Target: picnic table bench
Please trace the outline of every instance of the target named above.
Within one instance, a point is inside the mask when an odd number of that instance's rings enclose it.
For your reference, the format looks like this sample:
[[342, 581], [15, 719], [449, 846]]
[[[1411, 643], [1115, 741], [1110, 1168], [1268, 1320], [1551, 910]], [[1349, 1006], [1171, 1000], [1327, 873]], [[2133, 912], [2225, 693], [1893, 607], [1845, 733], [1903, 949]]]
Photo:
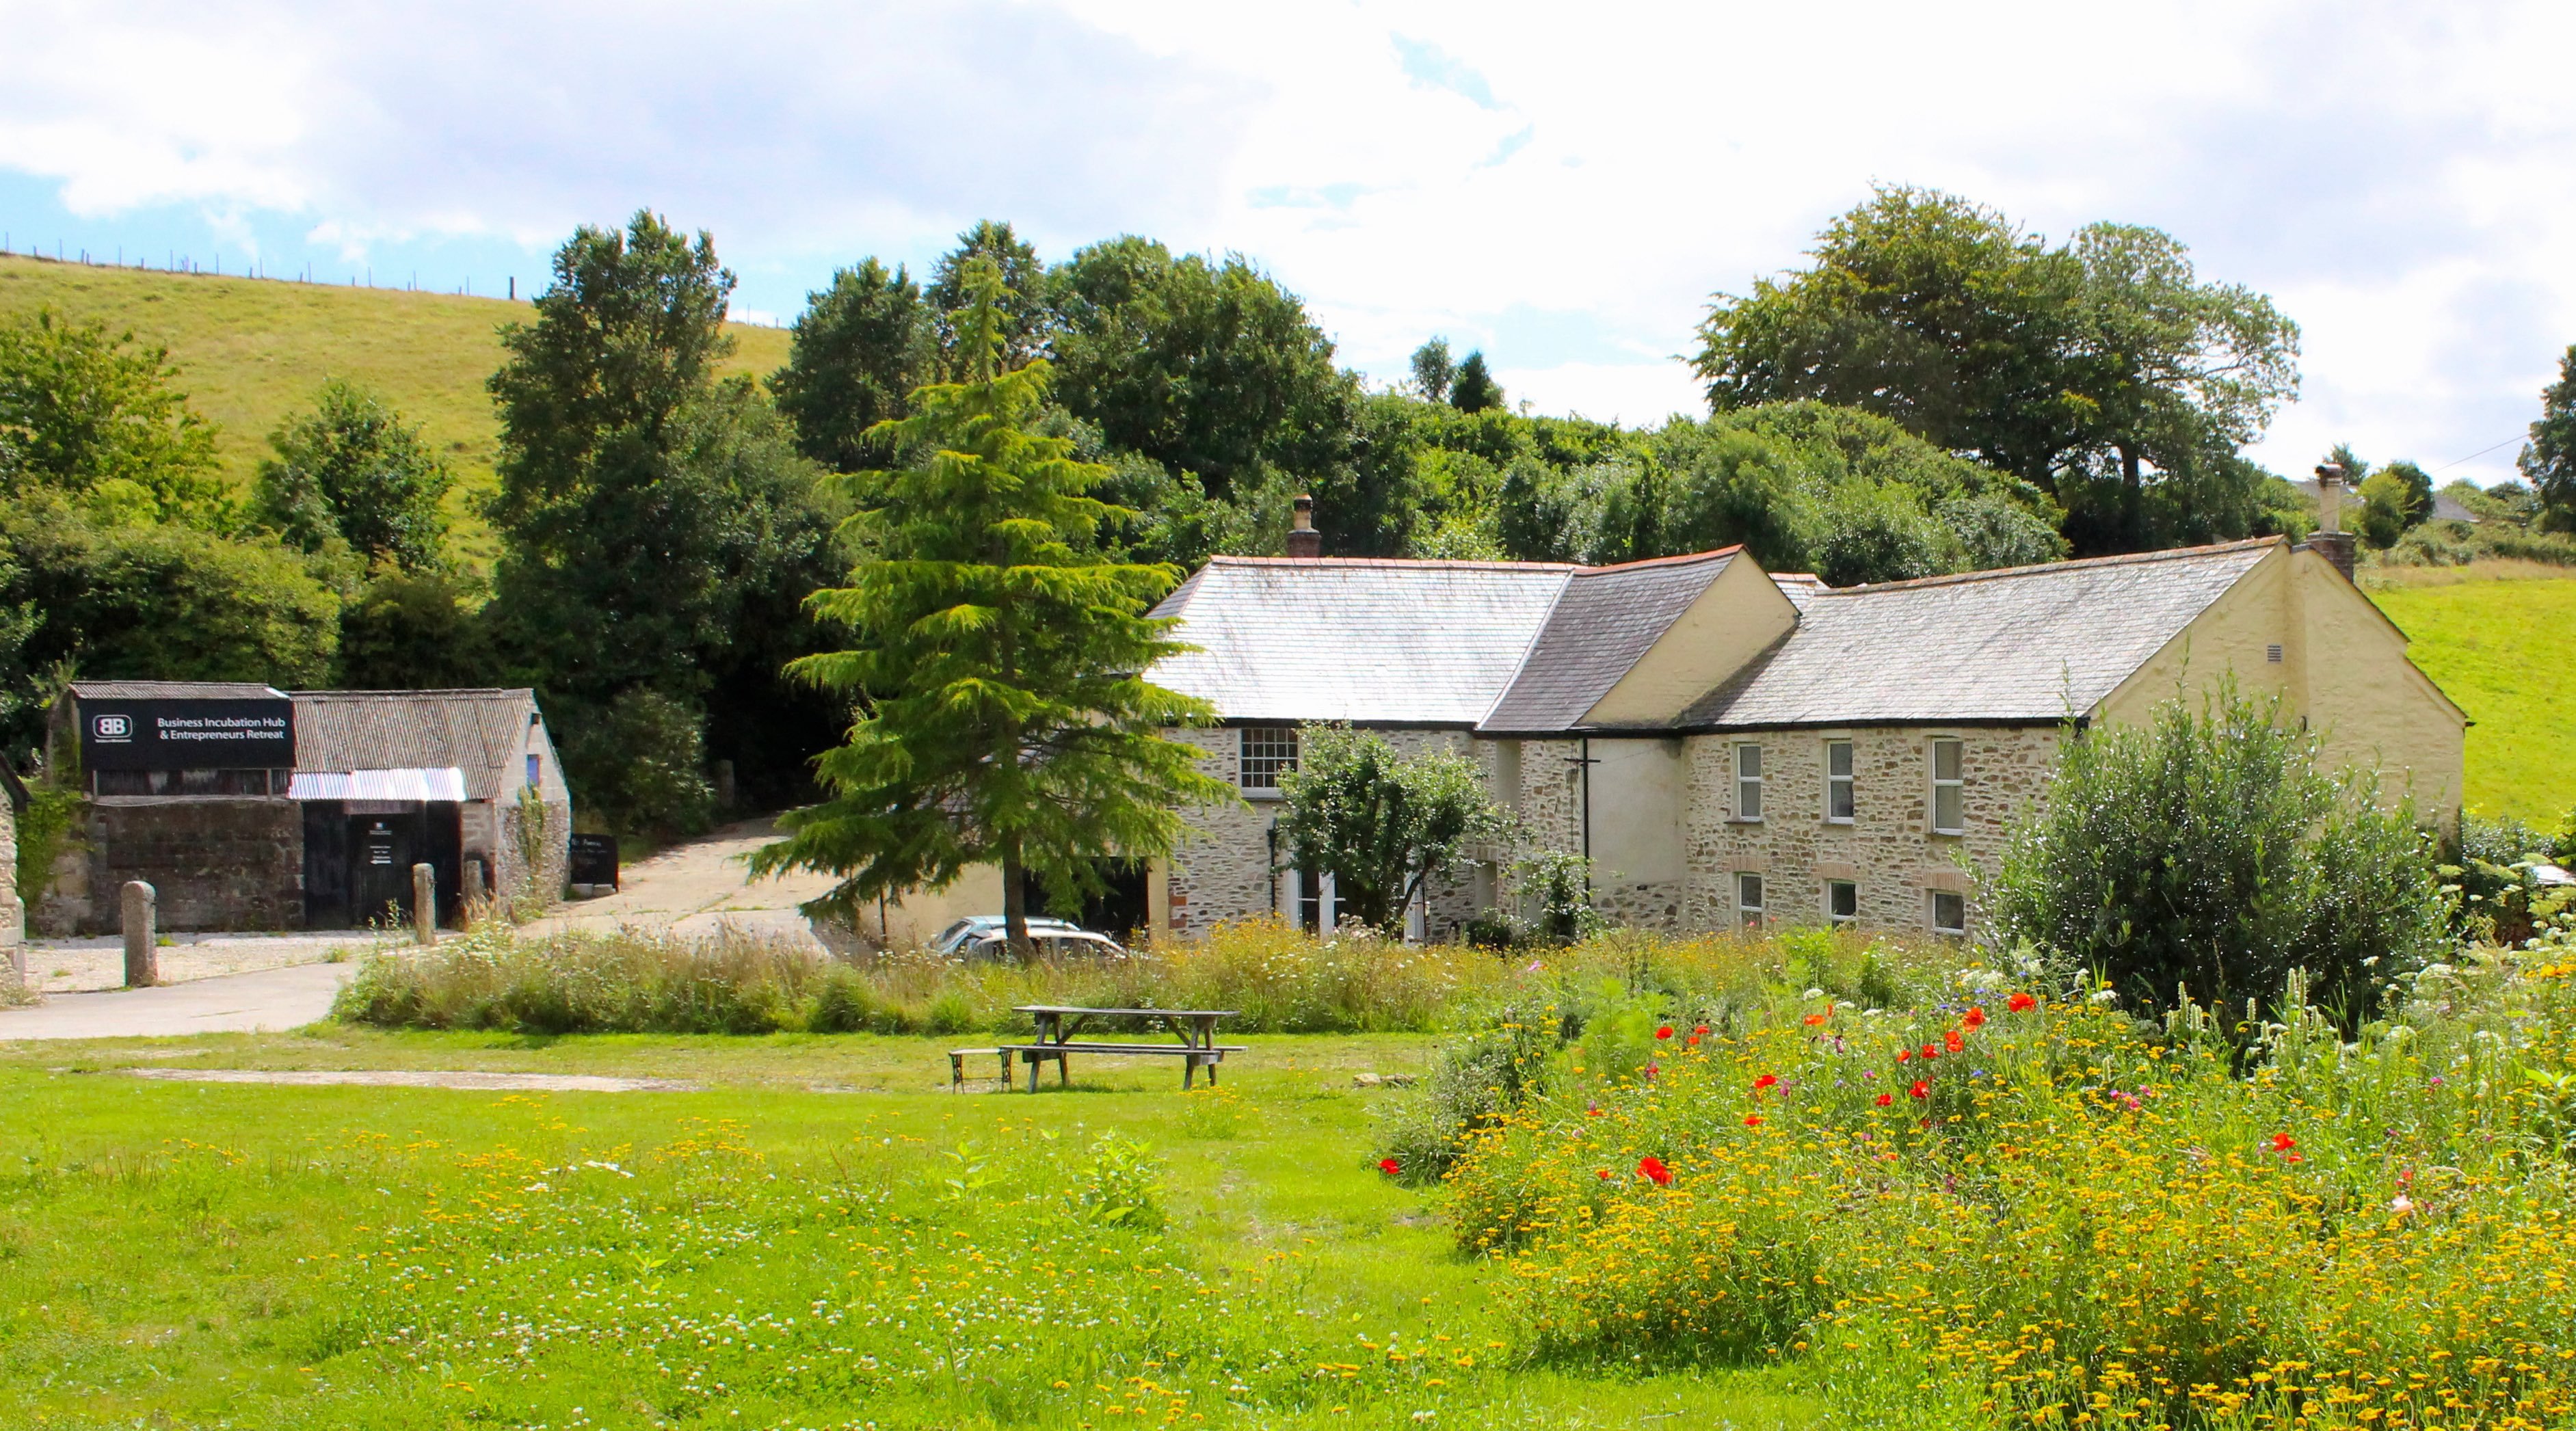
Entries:
[[[1027, 1066], [1031, 1094], [1037, 1091], [1041, 1064], [1052, 1061], [1059, 1069], [1060, 1086], [1069, 1086], [1069, 1054], [1078, 1053], [1112, 1056], [1169, 1056], [1184, 1060], [1184, 1090], [1193, 1086], [1197, 1072], [1204, 1067], [1211, 1086], [1217, 1082], [1217, 1067], [1227, 1053], [1245, 1051], [1247, 1046], [1215, 1043], [1216, 1022], [1238, 1012], [1231, 1010], [1145, 1009], [1015, 1005], [1015, 1011], [1033, 1015], [1037, 1034], [1032, 1041], [984, 1049], [951, 1051], [953, 1084], [962, 1084], [964, 1056], [989, 1052], [1001, 1058], [1005, 1088], [1010, 1084], [1009, 1065], [1015, 1056]], [[1131, 1040], [1079, 1039], [1084, 1025], [1095, 1019], [1137, 1019], [1160, 1025], [1178, 1038], [1171, 1043]]]

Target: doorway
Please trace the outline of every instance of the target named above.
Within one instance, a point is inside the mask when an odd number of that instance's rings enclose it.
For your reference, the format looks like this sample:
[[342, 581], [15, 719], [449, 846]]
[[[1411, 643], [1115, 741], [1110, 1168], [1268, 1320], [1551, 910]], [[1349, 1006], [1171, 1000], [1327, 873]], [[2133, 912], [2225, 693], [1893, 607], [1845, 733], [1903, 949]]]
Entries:
[[417, 818], [386, 814], [349, 816], [347, 848], [350, 853], [351, 923], [362, 926], [381, 920], [397, 924], [410, 919], [412, 907], [412, 868], [415, 861]]

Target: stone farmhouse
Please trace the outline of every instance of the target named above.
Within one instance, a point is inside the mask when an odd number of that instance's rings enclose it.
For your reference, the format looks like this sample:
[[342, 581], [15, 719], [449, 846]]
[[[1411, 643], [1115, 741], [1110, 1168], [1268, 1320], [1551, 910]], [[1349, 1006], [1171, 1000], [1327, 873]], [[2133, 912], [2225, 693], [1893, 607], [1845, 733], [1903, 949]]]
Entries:
[[[1154, 681], [1213, 703], [1223, 724], [1182, 733], [1246, 802], [1194, 814], [1195, 836], [1148, 871], [1146, 898], [1156, 932], [1183, 936], [1224, 921], [1270, 915], [1333, 928], [1330, 882], [1274, 868], [1280, 775], [1296, 766], [1300, 725], [1334, 721], [1378, 731], [1400, 749], [1466, 752], [1542, 847], [1591, 856], [1598, 904], [1617, 922], [1677, 932], [1790, 921], [1967, 935], [1976, 929], [1973, 870], [1992, 867], [2014, 818], [2042, 794], [2066, 730], [2141, 720], [2162, 701], [2204, 692], [2224, 675], [2321, 731], [2331, 761], [2378, 771], [2388, 794], [2411, 793], [2428, 820], [2455, 822], [2462, 786], [2464, 713], [2407, 659], [2407, 639], [2349, 580], [2349, 536], [2328, 532], [2311, 548], [2278, 538], [1840, 589], [1803, 574], [1767, 573], [1738, 548], [1615, 566], [1320, 558], [1302, 504], [1288, 558], [1216, 557], [1157, 608], [1196, 649], [1155, 666]], [[1459, 872], [1408, 915], [1408, 934], [1438, 938], [1509, 893], [1498, 856]]]

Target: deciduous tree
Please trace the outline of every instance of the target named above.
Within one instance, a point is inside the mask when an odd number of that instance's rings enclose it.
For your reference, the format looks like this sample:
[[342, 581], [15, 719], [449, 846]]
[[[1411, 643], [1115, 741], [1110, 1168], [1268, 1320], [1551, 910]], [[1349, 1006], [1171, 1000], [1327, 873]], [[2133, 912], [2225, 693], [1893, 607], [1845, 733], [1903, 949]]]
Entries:
[[1476, 842], [1502, 839], [1510, 825], [1486, 792], [1479, 765], [1454, 751], [1403, 757], [1376, 733], [1335, 726], [1307, 726], [1301, 731], [1298, 769], [1282, 779], [1286, 802], [1278, 823], [1283, 858], [1301, 871], [1332, 876], [1337, 904], [1377, 930], [1395, 931], [1431, 878], [1453, 867]]
[[75, 323], [49, 309], [0, 323], [0, 496], [47, 488], [158, 518], [221, 528], [233, 514], [216, 467], [213, 426], [189, 408], [165, 349], [139, 345], [131, 333], [112, 336], [103, 322]]
[[910, 391], [933, 378], [938, 344], [931, 309], [901, 266], [890, 271], [874, 257], [835, 272], [831, 286], [808, 296], [808, 307], [795, 324], [788, 364], [768, 379], [780, 409], [796, 429], [799, 450], [833, 472], [853, 472], [884, 466], [891, 456], [865, 436], [881, 421], [905, 415]]
[[2538, 497], [2541, 529], [2576, 532], [2576, 344], [2561, 359], [2559, 380], [2542, 390], [2542, 416], [2530, 425], [2530, 439], [2521, 450], [2518, 466]]
[[302, 551], [321, 552], [336, 538], [366, 561], [386, 560], [406, 571], [419, 572], [441, 564], [448, 523], [442, 506], [454, 476], [416, 428], [371, 392], [336, 379], [320, 389], [313, 413], [280, 427], [269, 439], [276, 456], [261, 463], [253, 494], [253, 517]]

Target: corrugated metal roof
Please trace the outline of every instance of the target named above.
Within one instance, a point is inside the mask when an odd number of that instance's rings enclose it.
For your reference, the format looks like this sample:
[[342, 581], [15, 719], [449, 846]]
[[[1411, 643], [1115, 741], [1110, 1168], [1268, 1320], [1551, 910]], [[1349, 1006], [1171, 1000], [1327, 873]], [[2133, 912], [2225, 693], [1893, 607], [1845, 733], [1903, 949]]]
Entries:
[[1510, 685], [1481, 722], [1485, 729], [1507, 732], [1557, 731], [1576, 725], [1725, 570], [1738, 548], [1723, 551], [1576, 571], [1567, 582]]
[[68, 689], [76, 698], [107, 700], [158, 700], [181, 699], [218, 700], [281, 700], [287, 698], [285, 693], [263, 683], [251, 682], [204, 682], [125, 680], [80, 680], [69, 683]]
[[340, 772], [454, 768], [462, 772], [467, 799], [499, 800], [525, 783], [523, 759], [536, 700], [531, 689], [519, 688], [374, 692], [294, 692], [298, 772]]
[[1181, 618], [1175, 638], [1203, 648], [1161, 661], [1152, 670], [1156, 683], [1211, 702], [1229, 719], [1475, 725], [1508, 685], [1575, 567], [1549, 564], [1217, 557], [1156, 608], [1156, 614]]
[[453, 766], [433, 769], [360, 770], [345, 772], [298, 772], [292, 776], [288, 795], [290, 799], [317, 801], [358, 800], [419, 801], [461, 801], [467, 798], [463, 773]]
[[2282, 541], [2266, 538], [2224, 545], [1819, 591], [1805, 601], [1798, 628], [1736, 679], [1684, 713], [1682, 726], [1748, 728], [1808, 724], [1969, 721], [2052, 721], [2090, 711]]

